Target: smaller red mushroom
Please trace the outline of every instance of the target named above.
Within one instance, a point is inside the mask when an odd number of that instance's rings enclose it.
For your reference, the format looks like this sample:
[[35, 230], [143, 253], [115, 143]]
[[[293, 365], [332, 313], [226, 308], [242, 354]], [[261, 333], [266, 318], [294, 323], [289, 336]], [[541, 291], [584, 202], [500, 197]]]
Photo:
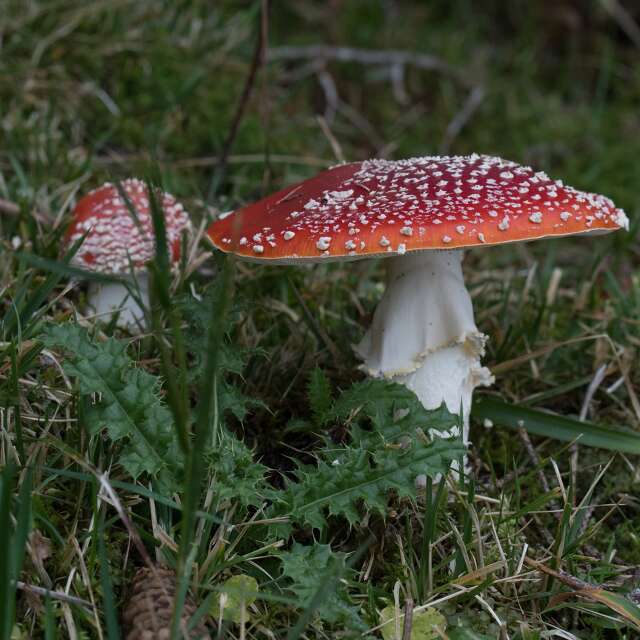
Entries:
[[[73, 219], [65, 234], [65, 250], [84, 236], [84, 240], [73, 259], [73, 264], [87, 270], [104, 274], [124, 276], [135, 280], [143, 302], [148, 305], [148, 285], [147, 264], [155, 256], [155, 244], [148, 189], [145, 183], [133, 177], [119, 183], [119, 187], [108, 182], [89, 193], [78, 202], [73, 212]], [[119, 311], [118, 325], [130, 327], [139, 326], [144, 316], [143, 310], [124, 285], [117, 283], [98, 283], [90, 281], [88, 292], [88, 299], [97, 316], [104, 316]], [[171, 264], [176, 265], [180, 259], [181, 234], [190, 229], [189, 216], [180, 203], [169, 193], [159, 193], [158, 198], [165, 216], [166, 233]], [[128, 202], [121, 196], [124, 192]]]

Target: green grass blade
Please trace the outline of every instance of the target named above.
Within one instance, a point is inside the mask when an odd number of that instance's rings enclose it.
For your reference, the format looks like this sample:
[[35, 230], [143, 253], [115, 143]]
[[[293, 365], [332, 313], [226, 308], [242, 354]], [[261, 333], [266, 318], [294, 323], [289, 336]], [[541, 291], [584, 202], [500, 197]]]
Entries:
[[[6, 550], [10, 549], [12, 524], [11, 519], [11, 493], [16, 471], [13, 463], [10, 458], [0, 477], [0, 549]], [[12, 622], [11, 610], [12, 610], [13, 591], [11, 583], [10, 564], [10, 553], [0, 553], [0, 640], [8, 640], [11, 634]]]
[[127, 279], [116, 276], [85, 269], [72, 265], [68, 261], [75, 251], [70, 255], [59, 261], [50, 259], [30, 253], [21, 253], [17, 254], [17, 258], [22, 262], [30, 266], [57, 276], [61, 279], [65, 278], [69, 279], [90, 280], [101, 283], [118, 283], [127, 286]]
[[[189, 395], [186, 384], [187, 372], [187, 363], [184, 338], [181, 328], [181, 318], [178, 310], [172, 302], [171, 287], [171, 267], [169, 259], [165, 219], [159, 189], [149, 180], [147, 184], [155, 242], [155, 259], [149, 267], [151, 279], [151, 322], [160, 352], [169, 405], [173, 414], [176, 431], [181, 448], [186, 456], [189, 451]], [[175, 355], [175, 362], [162, 334], [162, 312], [169, 323], [173, 339], [172, 347]]]
[[13, 421], [16, 437], [16, 446], [20, 459], [24, 464], [25, 458], [25, 453], [22, 426], [21, 404], [20, 399], [21, 394], [19, 380], [19, 371], [17, 351], [17, 346], [16, 342], [12, 342], [9, 348], [11, 363], [11, 391], [12, 399], [11, 408], [13, 411]]
[[27, 472], [19, 492], [15, 528], [12, 523], [11, 499], [17, 475], [17, 470], [13, 462], [9, 461], [0, 477], [1, 482], [0, 493], [0, 549], [4, 550], [0, 555], [0, 640], [10, 640], [15, 614], [15, 597], [17, 582], [23, 563], [25, 550], [31, 524], [31, 498], [32, 480], [31, 471]]
[[109, 562], [105, 542], [105, 533], [104, 514], [100, 517], [100, 521], [97, 539], [98, 555], [100, 566], [100, 580], [102, 589], [103, 601], [102, 611], [106, 624], [108, 640], [117, 640], [121, 637], [118, 622], [118, 616], [109, 566]]
[[[190, 570], [189, 566], [194, 538], [196, 515], [202, 496], [202, 480], [205, 475], [205, 460], [204, 455], [216, 427], [211, 417], [216, 394], [214, 383], [219, 365], [220, 353], [225, 331], [227, 313], [231, 305], [233, 294], [233, 284], [234, 264], [232, 259], [226, 259], [220, 277], [218, 304], [212, 305], [213, 312], [209, 326], [206, 365], [200, 388], [195, 431], [187, 461], [179, 553], [178, 576], [181, 581]], [[181, 613], [180, 607], [176, 607], [172, 628], [172, 638], [176, 637]]]
[[482, 396], [473, 403], [472, 416], [478, 420], [488, 419], [497, 424], [517, 430], [521, 427], [533, 434], [561, 441], [573, 441], [577, 439], [579, 444], [603, 449], [632, 454], [640, 454], [640, 433], [627, 428], [600, 425], [521, 406], [508, 403], [489, 396]]
[[8, 313], [2, 321], [2, 330], [6, 340], [19, 334], [25, 339], [49, 306], [44, 303], [63, 277], [62, 267], [68, 264], [82, 243], [83, 237], [72, 246], [62, 259], [61, 263], [44, 259], [34, 255], [24, 253], [19, 255], [19, 259], [30, 262], [40, 262], [49, 266], [57, 265], [61, 268], [55, 270], [49, 269], [50, 273], [40, 285], [27, 296], [25, 286], [16, 294], [16, 299], [24, 300], [24, 303], [13, 309], [18, 313]]
[[48, 595], [45, 598], [45, 640], [55, 640], [57, 636], [56, 631], [55, 625], [56, 625], [54, 612], [51, 599]]
[[11, 570], [13, 584], [17, 581], [22, 568], [28, 538], [31, 527], [31, 502], [32, 480], [32, 470], [28, 469], [26, 473], [19, 492], [19, 502], [13, 541], [13, 550], [11, 560]]

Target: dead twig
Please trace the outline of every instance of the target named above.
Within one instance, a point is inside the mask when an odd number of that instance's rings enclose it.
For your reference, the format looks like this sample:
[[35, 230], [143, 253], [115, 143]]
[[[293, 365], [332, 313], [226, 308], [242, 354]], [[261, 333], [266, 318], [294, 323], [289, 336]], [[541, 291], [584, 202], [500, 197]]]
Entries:
[[0, 199], [0, 212], [6, 213], [10, 215], [15, 216], [20, 213], [20, 207], [16, 204], [10, 201], [4, 199]]
[[397, 67], [410, 66], [425, 70], [434, 70], [451, 76], [463, 84], [469, 84], [461, 75], [459, 71], [451, 66], [439, 57], [434, 55], [402, 50], [375, 50], [341, 46], [315, 45], [307, 46], [287, 46], [270, 48], [267, 52], [267, 59], [269, 63], [279, 61], [309, 59], [335, 60], [342, 62], [353, 62], [366, 65], [388, 66], [395, 69], [395, 74], [399, 73]]
[[268, 20], [269, 0], [262, 0], [258, 35], [248, 75], [225, 140], [220, 153], [213, 181], [213, 192], [223, 179], [228, 158], [239, 129], [240, 124], [245, 112], [255, 84], [258, 72], [264, 63], [268, 36]]
[[323, 69], [317, 72], [317, 77], [319, 84], [323, 91], [325, 98], [325, 109], [324, 118], [327, 123], [331, 124], [335, 117], [340, 101], [336, 85], [330, 73]]
[[323, 133], [329, 142], [336, 159], [340, 163], [345, 163], [346, 161], [345, 157], [340, 144], [335, 137], [328, 124], [325, 117], [318, 115], [317, 118], [318, 123]]
[[402, 640], [411, 640], [412, 629], [413, 609], [414, 603], [411, 598], [407, 598], [405, 602], [404, 615], [404, 625], [403, 629]]
[[542, 469], [540, 459], [531, 441], [527, 432], [523, 427], [518, 427], [518, 434], [532, 463], [537, 469], [538, 476], [542, 487], [545, 493], [550, 493], [550, 487], [547, 479]]
[[484, 88], [479, 85], [471, 89], [462, 107], [449, 123], [445, 132], [444, 138], [440, 146], [440, 151], [444, 156], [449, 150], [453, 142], [472, 117], [484, 99], [485, 93]]
[[77, 605], [92, 610], [94, 609], [94, 605], [88, 601], [68, 594], [63, 592], [52, 590], [18, 581], [17, 580], [16, 585], [18, 589], [35, 594], [39, 596], [48, 597], [52, 599]]

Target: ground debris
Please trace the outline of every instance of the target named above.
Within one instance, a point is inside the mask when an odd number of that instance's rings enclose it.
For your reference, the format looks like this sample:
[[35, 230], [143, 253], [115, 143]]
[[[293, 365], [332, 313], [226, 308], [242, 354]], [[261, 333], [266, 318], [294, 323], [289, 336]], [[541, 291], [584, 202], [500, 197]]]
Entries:
[[[144, 567], [137, 570], [133, 579], [122, 618], [126, 640], [162, 640], [170, 638], [170, 633], [175, 594], [177, 585], [177, 577], [173, 570], [163, 567], [150, 568]], [[181, 625], [186, 632], [187, 626], [197, 607], [192, 597], [187, 595], [182, 614]], [[183, 636], [195, 640], [209, 640], [210, 636], [207, 630], [206, 622], [201, 621], [189, 632]]]

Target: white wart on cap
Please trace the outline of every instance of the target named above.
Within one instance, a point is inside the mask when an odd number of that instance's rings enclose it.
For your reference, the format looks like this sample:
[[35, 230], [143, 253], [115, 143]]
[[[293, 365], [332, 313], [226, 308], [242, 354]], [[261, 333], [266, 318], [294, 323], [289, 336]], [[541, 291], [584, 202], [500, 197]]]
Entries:
[[[119, 183], [135, 212], [135, 218], [115, 184], [107, 183], [89, 193], [80, 200], [73, 211], [73, 218], [65, 236], [65, 243], [67, 247], [79, 240], [83, 235], [88, 234], [73, 259], [74, 264], [86, 269], [108, 274], [128, 274], [131, 264], [135, 270], [143, 270], [156, 253], [148, 190], [146, 184], [132, 177]], [[172, 262], [176, 263], [180, 256], [181, 234], [190, 227], [189, 217], [183, 206], [169, 193], [159, 193], [159, 203], [165, 216], [166, 233]]]

